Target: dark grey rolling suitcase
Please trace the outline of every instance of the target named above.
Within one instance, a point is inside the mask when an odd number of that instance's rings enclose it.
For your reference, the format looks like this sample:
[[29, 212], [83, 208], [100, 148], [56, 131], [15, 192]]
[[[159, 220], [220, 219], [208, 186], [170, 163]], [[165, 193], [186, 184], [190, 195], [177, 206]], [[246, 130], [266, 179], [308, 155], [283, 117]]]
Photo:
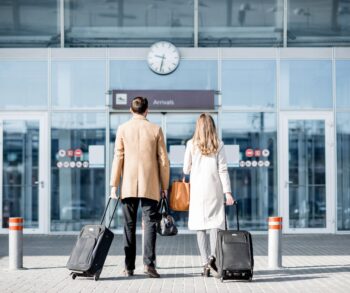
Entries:
[[107, 227], [103, 224], [107, 210], [111, 201], [111, 197], [109, 199], [102, 218], [100, 225], [87, 225], [83, 227], [79, 235], [76, 243], [72, 251], [69, 259], [67, 263], [67, 268], [72, 271], [71, 274], [73, 281], [77, 276], [88, 277], [93, 277], [96, 282], [99, 278], [101, 273], [112, 242], [114, 237], [113, 232], [109, 230], [110, 225], [119, 202], [119, 196], [113, 211], [112, 216]]
[[239, 230], [239, 214], [238, 201], [235, 201], [236, 211], [237, 230], [227, 230], [226, 215], [226, 210], [225, 213], [225, 230], [219, 230], [217, 238], [216, 253], [216, 265], [222, 281], [228, 279], [243, 279], [251, 281], [253, 276], [254, 259], [253, 254], [253, 246], [251, 234], [247, 231]]

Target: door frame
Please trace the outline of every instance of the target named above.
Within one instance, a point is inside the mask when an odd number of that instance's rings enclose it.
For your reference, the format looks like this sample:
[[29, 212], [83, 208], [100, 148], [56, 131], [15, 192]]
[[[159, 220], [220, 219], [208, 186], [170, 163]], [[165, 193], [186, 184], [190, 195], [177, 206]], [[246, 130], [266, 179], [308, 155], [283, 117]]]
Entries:
[[45, 112], [4, 112], [0, 114], [0, 223], [1, 221], [0, 230], [0, 234], [7, 234], [9, 229], [2, 228], [3, 198], [3, 156], [3, 120], [35, 120], [39, 121], [39, 171], [38, 180], [40, 185], [38, 197], [38, 215], [39, 219], [38, 228], [23, 228], [23, 234], [44, 234], [48, 233], [50, 220], [49, 215], [50, 215], [49, 204], [50, 197], [49, 186], [49, 164], [48, 133], [48, 114]]
[[[279, 158], [280, 168], [279, 193], [280, 209], [283, 219], [283, 232], [287, 234], [304, 233], [312, 234], [315, 233], [335, 233], [335, 207], [336, 203], [335, 188], [335, 160], [334, 123], [334, 119], [333, 112], [328, 112], [324, 111], [320, 112], [302, 111], [297, 112], [280, 112], [279, 125], [280, 125], [279, 146]], [[288, 137], [289, 133], [288, 124], [288, 120], [325, 120], [325, 140], [326, 188], [326, 228], [289, 228], [289, 186], [287, 182], [289, 181], [289, 155], [284, 155], [289, 153], [289, 141]]]

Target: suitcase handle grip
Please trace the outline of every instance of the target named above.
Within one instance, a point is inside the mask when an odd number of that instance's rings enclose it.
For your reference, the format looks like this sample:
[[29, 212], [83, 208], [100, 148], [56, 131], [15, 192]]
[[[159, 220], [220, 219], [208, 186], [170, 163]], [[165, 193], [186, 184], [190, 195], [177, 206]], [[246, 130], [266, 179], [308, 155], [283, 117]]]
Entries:
[[[236, 208], [236, 216], [237, 230], [240, 230], [239, 223], [239, 209], [238, 202], [236, 199], [233, 204]], [[226, 205], [224, 202], [224, 207], [225, 223], [225, 230], [227, 230], [227, 224], [226, 209]]]
[[[117, 201], [113, 210], [113, 212], [108, 225], [107, 228], [110, 228], [111, 223], [114, 217], [114, 215], [120, 200], [120, 198], [118, 195]], [[100, 224], [102, 225], [105, 219], [106, 214], [110, 204], [111, 200], [110, 196], [107, 203], [107, 204], [104, 210], [103, 216], [102, 217], [101, 222]]]

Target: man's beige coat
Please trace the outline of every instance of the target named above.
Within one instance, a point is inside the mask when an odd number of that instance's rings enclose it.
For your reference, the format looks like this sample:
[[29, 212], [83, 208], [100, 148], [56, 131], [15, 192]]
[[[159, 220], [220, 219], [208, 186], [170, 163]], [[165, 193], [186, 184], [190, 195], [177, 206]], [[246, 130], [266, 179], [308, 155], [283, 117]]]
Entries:
[[165, 145], [164, 138], [161, 127], [148, 121], [143, 115], [134, 115], [132, 119], [121, 125], [118, 129], [115, 144], [114, 156], [111, 173], [110, 186], [118, 187], [121, 179], [121, 198], [134, 197], [143, 197], [159, 201], [160, 199], [160, 190], [167, 190], [169, 183], [169, 162]]

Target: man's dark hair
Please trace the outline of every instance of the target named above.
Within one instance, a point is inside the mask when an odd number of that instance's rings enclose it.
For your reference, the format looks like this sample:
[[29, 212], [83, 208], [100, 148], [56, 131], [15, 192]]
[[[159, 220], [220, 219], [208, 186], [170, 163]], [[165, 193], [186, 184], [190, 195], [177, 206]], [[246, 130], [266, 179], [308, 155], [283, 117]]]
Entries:
[[141, 114], [145, 113], [148, 108], [148, 102], [147, 98], [141, 97], [136, 97], [132, 100], [131, 105], [132, 112], [139, 114]]

